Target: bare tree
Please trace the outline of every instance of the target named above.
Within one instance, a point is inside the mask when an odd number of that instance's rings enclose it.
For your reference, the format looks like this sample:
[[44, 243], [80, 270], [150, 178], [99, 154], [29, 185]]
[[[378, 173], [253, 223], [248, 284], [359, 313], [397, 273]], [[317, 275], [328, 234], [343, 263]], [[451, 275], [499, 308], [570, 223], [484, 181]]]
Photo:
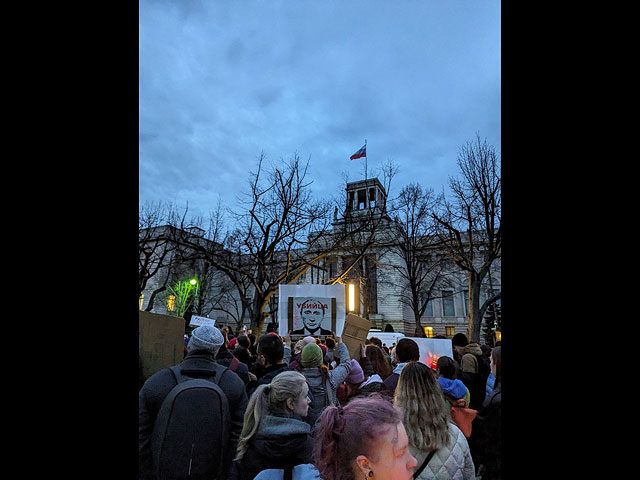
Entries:
[[138, 242], [139, 270], [138, 296], [140, 297], [147, 287], [151, 279], [156, 278], [155, 287], [150, 296], [146, 310], [150, 311], [153, 307], [155, 298], [165, 290], [174, 265], [174, 253], [179, 249], [179, 244], [175, 242], [175, 230], [166, 225], [172, 207], [167, 203], [150, 203], [142, 206], [139, 212], [139, 238]]
[[[379, 258], [379, 249], [380, 245], [388, 242], [387, 230], [391, 222], [387, 209], [386, 201], [380, 203], [376, 201], [374, 206], [368, 205], [362, 209], [354, 210], [347, 197], [343, 195], [335, 200], [335, 212], [336, 220], [333, 225], [332, 234], [334, 241], [332, 247], [326, 250], [326, 255], [340, 256], [343, 262], [339, 265], [334, 263], [334, 275], [328, 275], [325, 284], [349, 283], [357, 282], [359, 291], [357, 311], [361, 305], [365, 309], [359, 314], [368, 319], [371, 312], [377, 313], [376, 305], [378, 300], [377, 290], [378, 273], [380, 265]], [[398, 171], [398, 167], [391, 159], [381, 166], [377, 177], [364, 180], [364, 187], [368, 189], [381, 186], [387, 198], [391, 190], [392, 181]], [[344, 176], [345, 188], [349, 185], [348, 176]], [[338, 212], [342, 212], [342, 220], [337, 219]]]
[[403, 261], [399, 264], [390, 264], [391, 268], [404, 282], [408, 288], [401, 290], [399, 301], [410, 308], [413, 313], [415, 322], [415, 330], [414, 335], [418, 337], [425, 337], [425, 333], [420, 320], [426, 309], [429, 301], [435, 298], [434, 291], [442, 284], [444, 265], [437, 251], [438, 245], [435, 235], [435, 227], [432, 213], [436, 200], [432, 189], [424, 191], [418, 183], [410, 184], [402, 189], [398, 197], [393, 203], [393, 212], [394, 222], [391, 232], [393, 238], [392, 247]]
[[480, 294], [482, 281], [489, 272], [493, 263], [501, 254], [501, 186], [500, 163], [496, 149], [477, 134], [475, 141], [470, 141], [460, 148], [457, 162], [461, 173], [461, 178], [450, 178], [450, 187], [453, 197], [453, 201], [447, 201], [442, 194], [439, 211], [432, 213], [438, 227], [437, 233], [447, 253], [455, 265], [467, 273], [469, 288], [468, 338], [475, 342], [479, 342], [481, 324], [484, 312], [488, 305], [500, 297], [500, 293], [493, 296], [480, 305]]

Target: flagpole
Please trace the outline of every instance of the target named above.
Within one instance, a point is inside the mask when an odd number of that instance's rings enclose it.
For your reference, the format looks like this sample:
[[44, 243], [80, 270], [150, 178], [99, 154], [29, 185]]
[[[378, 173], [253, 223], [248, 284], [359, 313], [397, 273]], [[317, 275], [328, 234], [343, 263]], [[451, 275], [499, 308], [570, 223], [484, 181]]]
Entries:
[[366, 185], [367, 175], [367, 154], [366, 149], [367, 141], [365, 138], [365, 183]]

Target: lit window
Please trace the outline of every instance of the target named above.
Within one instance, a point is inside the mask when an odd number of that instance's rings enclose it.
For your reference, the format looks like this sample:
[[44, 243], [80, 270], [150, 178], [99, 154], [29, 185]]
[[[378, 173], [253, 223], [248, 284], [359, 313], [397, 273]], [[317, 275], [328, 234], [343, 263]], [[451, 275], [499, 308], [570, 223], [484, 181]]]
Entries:
[[448, 338], [452, 338], [455, 334], [455, 327], [453, 326], [446, 326], [445, 329], [446, 335]]
[[170, 311], [175, 311], [175, 299], [176, 299], [175, 295], [170, 295], [168, 301], [167, 306], [167, 310]]
[[424, 327], [425, 334], [427, 338], [432, 338], [433, 336], [433, 327]]
[[442, 291], [443, 309], [443, 316], [455, 316], [453, 293], [453, 291]]
[[143, 306], [144, 294], [141, 294], [139, 298], [139, 310], [142, 310]]
[[501, 332], [499, 331], [497, 331], [495, 332], [496, 336], [496, 341], [501, 341]]

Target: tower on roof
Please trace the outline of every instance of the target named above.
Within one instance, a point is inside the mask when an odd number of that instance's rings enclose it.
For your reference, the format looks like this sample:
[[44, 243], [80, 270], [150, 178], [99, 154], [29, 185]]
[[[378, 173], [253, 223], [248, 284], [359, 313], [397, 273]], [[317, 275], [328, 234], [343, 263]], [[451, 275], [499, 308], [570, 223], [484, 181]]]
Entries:
[[360, 214], [365, 212], [370, 214], [372, 212], [381, 214], [385, 211], [387, 195], [383, 186], [377, 178], [369, 179], [348, 183], [346, 188], [347, 200], [346, 207], [347, 213], [354, 215]]

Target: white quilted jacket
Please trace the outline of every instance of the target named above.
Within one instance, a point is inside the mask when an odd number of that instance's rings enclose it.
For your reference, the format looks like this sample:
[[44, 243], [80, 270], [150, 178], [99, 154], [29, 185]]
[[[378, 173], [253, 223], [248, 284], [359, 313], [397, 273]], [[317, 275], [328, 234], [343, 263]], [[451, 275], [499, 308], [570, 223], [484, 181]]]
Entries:
[[[450, 423], [449, 428], [450, 440], [449, 445], [442, 448], [435, 453], [429, 463], [421, 473], [418, 479], [423, 480], [429, 479], [442, 480], [475, 480], [475, 468], [471, 456], [467, 440], [458, 427]], [[417, 459], [418, 463], [415, 469], [416, 470], [421, 466], [426, 457], [428, 452], [410, 450], [413, 456]]]

